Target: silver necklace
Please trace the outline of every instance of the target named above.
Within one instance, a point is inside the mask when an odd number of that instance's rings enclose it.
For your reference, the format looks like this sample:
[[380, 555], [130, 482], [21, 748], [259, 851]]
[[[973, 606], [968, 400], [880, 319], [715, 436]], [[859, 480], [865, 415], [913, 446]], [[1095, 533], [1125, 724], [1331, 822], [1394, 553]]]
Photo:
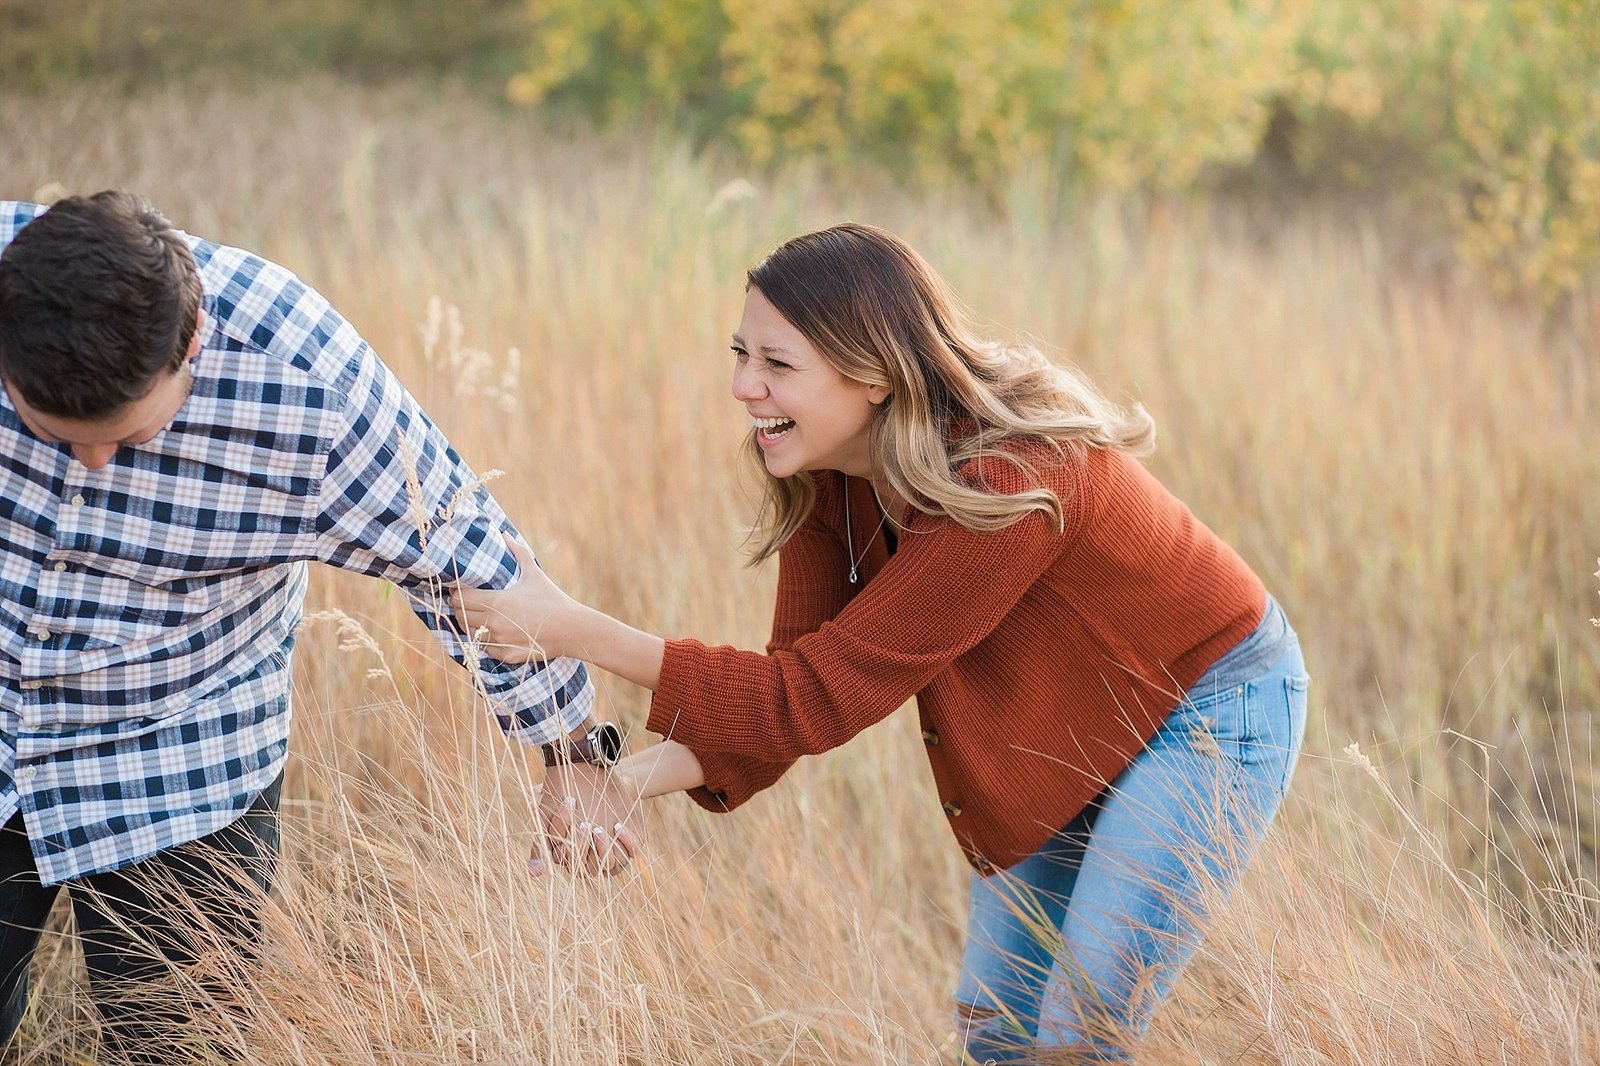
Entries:
[[862, 550], [860, 557], [855, 554], [853, 546], [853, 535], [847, 475], [845, 484], [844, 499], [846, 517], [847, 555], [850, 561], [848, 576], [849, 584], [859, 584], [859, 565], [877, 538], [887, 520], [887, 513], [883, 512], [879, 522], [872, 536]]

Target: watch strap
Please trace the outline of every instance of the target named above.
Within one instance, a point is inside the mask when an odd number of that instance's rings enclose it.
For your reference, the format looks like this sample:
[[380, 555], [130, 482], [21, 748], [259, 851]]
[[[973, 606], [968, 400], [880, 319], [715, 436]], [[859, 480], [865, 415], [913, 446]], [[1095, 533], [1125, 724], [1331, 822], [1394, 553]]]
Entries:
[[544, 764], [549, 767], [565, 763], [584, 763], [608, 768], [616, 763], [621, 753], [622, 741], [621, 732], [615, 724], [607, 721], [596, 723], [553, 742], [542, 745]]

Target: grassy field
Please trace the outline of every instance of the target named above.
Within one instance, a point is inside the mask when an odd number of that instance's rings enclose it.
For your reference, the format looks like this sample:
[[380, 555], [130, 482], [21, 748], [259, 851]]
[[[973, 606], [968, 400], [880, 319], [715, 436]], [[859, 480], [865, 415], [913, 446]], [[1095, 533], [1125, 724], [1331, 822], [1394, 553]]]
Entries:
[[[1152, 410], [1162, 435], [1154, 470], [1257, 568], [1299, 628], [1314, 678], [1309, 750], [1269, 844], [1160, 1019], [1141, 1060], [1152, 1064], [1565, 1063], [1600, 1060], [1600, 916], [1594, 711], [1600, 699], [1595, 560], [1600, 551], [1600, 451], [1595, 445], [1600, 296], [1590, 289], [1553, 317], [1497, 302], [1454, 266], [1448, 250], [1415, 243], [1378, 208], [1327, 203], [1264, 207], [1212, 201], [1059, 201], [1046, 178], [1014, 184], [1000, 213], [957, 198], [911, 200], [868, 181], [844, 187], [803, 171], [758, 176], [651, 137], [570, 138], [506, 119], [446, 90], [362, 90], [326, 83], [236, 93], [175, 88], [127, 97], [96, 87], [0, 98], [0, 198], [125, 186], [145, 193], [186, 229], [275, 257], [330, 297], [415, 391], [477, 469], [504, 469], [494, 489], [568, 590], [646, 628], [757, 647], [766, 634], [773, 572], [744, 569], [737, 553], [752, 504], [732, 465], [747, 419], [727, 394], [727, 335], [737, 323], [744, 269], [784, 236], [849, 217], [887, 225], [919, 247], [999, 333], [1026, 335]], [[297, 722], [286, 804], [286, 859], [262, 967], [232, 976], [245, 1012], [210, 1014], [222, 1037], [255, 1063], [908, 1063], [940, 1060], [964, 911], [965, 869], [944, 829], [910, 715], [902, 713], [730, 817], [714, 818], [673, 797], [651, 809], [649, 858], [613, 882], [525, 876], [533, 761], [504, 741], [392, 590], [321, 572], [296, 663]], [[93, 1042], [79, 972], [59, 937], [46, 943], [20, 1063], [86, 1062]], [[644, 718], [640, 691], [603, 679], [610, 712], [633, 724]]]

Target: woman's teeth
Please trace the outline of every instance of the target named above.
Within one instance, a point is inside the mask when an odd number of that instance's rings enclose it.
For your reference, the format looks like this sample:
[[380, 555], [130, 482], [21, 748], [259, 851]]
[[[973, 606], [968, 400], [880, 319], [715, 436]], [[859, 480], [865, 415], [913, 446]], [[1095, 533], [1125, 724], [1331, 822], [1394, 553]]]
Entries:
[[756, 429], [767, 440], [776, 440], [785, 434], [794, 424], [793, 420], [786, 418], [756, 418], [754, 422]]

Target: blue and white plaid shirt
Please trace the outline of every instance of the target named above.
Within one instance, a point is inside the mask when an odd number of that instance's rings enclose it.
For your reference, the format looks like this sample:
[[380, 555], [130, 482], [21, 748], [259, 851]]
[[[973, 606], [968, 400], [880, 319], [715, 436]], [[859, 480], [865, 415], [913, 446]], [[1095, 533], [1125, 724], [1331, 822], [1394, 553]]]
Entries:
[[[435, 426], [347, 321], [291, 273], [248, 252], [190, 238], [205, 295], [193, 392], [168, 428], [146, 443], [122, 446], [107, 467], [89, 471], [63, 446], [33, 437], [0, 389], [0, 825], [21, 809], [41, 878], [47, 884], [122, 866], [231, 824], [283, 768], [290, 722], [290, 653], [302, 611], [309, 559], [384, 578], [407, 590], [414, 610], [458, 660], [465, 660], [437, 594], [443, 584], [502, 588], [518, 571], [500, 537], [509, 521]], [[583, 663], [567, 659], [516, 667], [481, 658], [475, 664], [502, 725], [532, 744], [552, 740], [590, 715], [595, 696]], [[45, 208], [0, 200], [0, 249]]]

